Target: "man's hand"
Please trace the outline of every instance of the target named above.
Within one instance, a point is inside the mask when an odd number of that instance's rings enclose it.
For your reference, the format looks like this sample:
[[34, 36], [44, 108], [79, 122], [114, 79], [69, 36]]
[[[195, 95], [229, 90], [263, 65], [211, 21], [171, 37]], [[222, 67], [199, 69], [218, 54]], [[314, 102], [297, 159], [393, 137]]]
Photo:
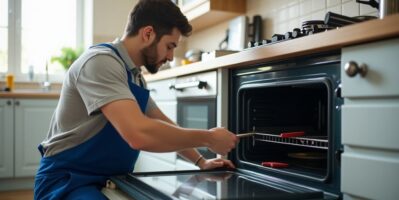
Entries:
[[202, 170], [218, 168], [224, 167], [231, 168], [235, 168], [234, 164], [229, 160], [224, 159], [220, 158], [208, 159], [204, 159], [202, 158], [198, 163], [198, 165]]
[[238, 139], [236, 135], [224, 128], [212, 128], [211, 130], [210, 128], [211, 136], [210, 134], [211, 138], [210, 144], [208, 148], [209, 149], [213, 152], [224, 156], [234, 148], [238, 142]]

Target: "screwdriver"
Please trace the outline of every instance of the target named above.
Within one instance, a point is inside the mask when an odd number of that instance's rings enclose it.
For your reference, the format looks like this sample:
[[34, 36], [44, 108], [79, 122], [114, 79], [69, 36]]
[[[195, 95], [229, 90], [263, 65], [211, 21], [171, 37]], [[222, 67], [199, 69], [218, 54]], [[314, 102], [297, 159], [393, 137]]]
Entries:
[[250, 137], [256, 135], [256, 133], [252, 132], [251, 133], [247, 133], [237, 134], [236, 136], [239, 138]]

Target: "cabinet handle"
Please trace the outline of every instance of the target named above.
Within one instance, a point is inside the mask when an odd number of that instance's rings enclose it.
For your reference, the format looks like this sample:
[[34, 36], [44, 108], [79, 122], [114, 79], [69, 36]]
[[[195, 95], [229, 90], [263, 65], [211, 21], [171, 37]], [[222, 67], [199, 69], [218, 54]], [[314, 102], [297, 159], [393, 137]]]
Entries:
[[176, 84], [170, 86], [169, 89], [174, 89], [179, 91], [183, 91], [182, 90], [187, 88], [196, 87], [200, 89], [206, 88], [207, 86], [207, 82], [205, 81], [191, 81], [193, 82], [188, 82], [184, 83]]
[[12, 105], [12, 101], [11, 100], [7, 100], [6, 104], [9, 106]]
[[20, 105], [20, 102], [19, 101], [15, 101], [15, 105], [18, 106]]
[[346, 74], [350, 77], [353, 77], [359, 74], [363, 77], [365, 77], [368, 71], [368, 68], [366, 64], [362, 64], [359, 66], [356, 62], [352, 61], [350, 61], [346, 63], [344, 67], [345, 69]]

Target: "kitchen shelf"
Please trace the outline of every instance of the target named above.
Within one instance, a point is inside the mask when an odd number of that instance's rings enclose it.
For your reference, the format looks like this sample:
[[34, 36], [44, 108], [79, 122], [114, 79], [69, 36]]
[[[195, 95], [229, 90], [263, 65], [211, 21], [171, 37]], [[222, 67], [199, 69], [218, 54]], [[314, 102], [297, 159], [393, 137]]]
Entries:
[[186, 16], [192, 26], [194, 31], [197, 31], [211, 26], [233, 18], [237, 16], [245, 14], [246, 10], [246, 0], [196, 0], [185, 5], [179, 5], [182, 11]]
[[298, 137], [286, 138], [282, 138], [278, 135], [269, 134], [261, 133], [256, 133], [254, 137], [253, 138], [253, 144], [257, 141], [275, 143], [286, 144], [290, 145], [308, 147], [322, 149], [328, 149], [328, 143], [327, 136], [312, 136]]

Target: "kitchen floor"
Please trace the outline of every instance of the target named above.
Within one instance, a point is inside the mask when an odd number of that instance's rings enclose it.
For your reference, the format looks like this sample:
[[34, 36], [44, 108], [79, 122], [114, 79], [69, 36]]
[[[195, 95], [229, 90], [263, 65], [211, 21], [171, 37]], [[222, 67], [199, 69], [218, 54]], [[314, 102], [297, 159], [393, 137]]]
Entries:
[[20, 190], [16, 191], [12, 191], [0, 192], [0, 199], [3, 200], [24, 200], [33, 199], [33, 190]]

